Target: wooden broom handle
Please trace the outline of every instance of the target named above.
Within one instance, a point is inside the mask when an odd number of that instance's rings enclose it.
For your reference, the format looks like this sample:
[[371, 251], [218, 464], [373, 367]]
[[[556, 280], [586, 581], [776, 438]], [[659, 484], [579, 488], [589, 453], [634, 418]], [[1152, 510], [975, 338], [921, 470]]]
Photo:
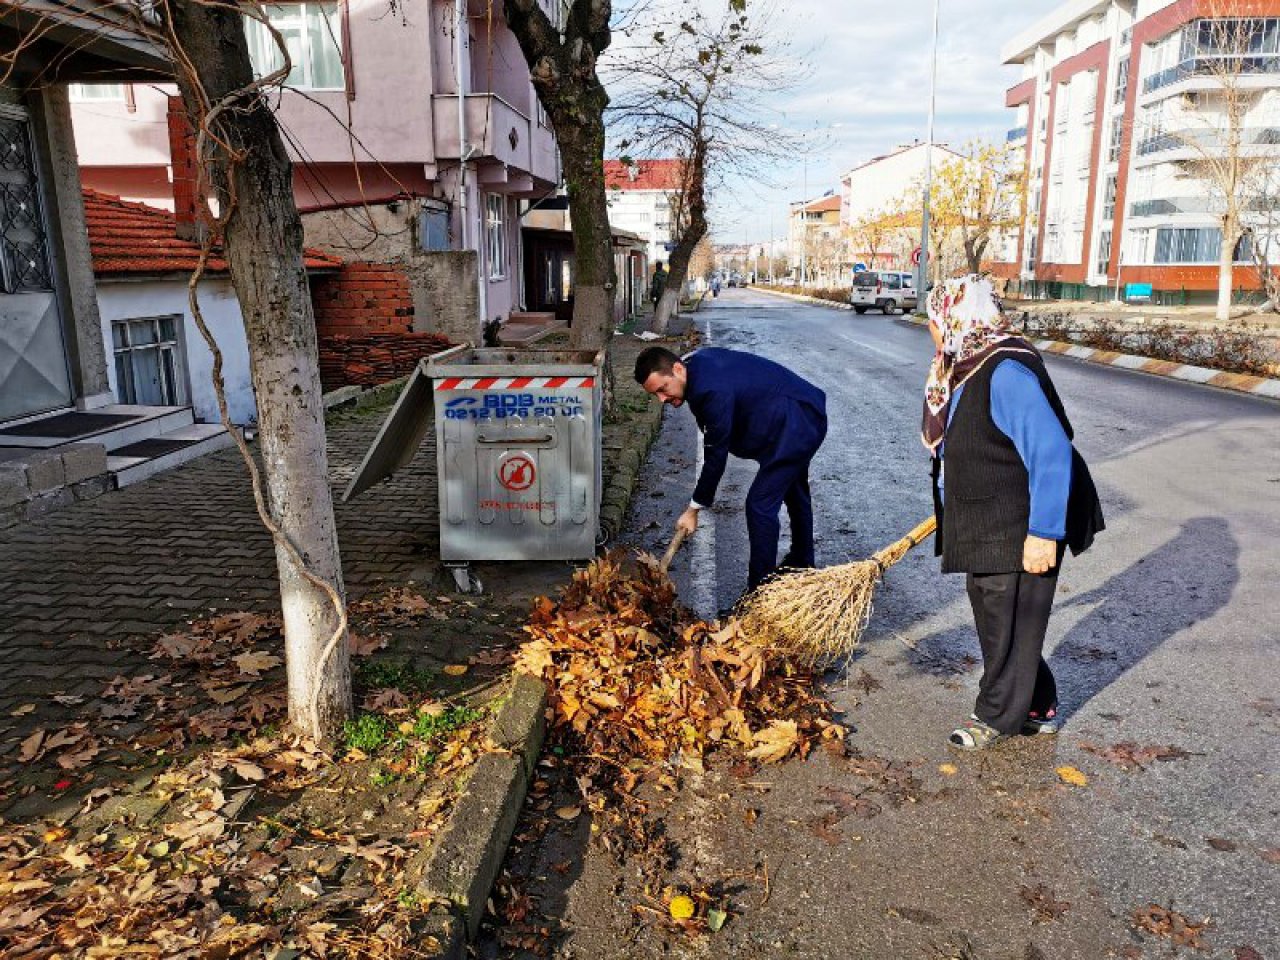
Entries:
[[919, 545], [925, 539], [936, 531], [937, 524], [936, 516], [931, 516], [926, 520], [920, 523], [908, 533], [905, 537], [876, 553], [871, 559], [883, 570], [888, 560], [896, 554], [902, 554]]
[[684, 529], [678, 528], [670, 544], [660, 562], [660, 570], [665, 573], [668, 572], [670, 566], [677, 553], [687, 538], [688, 534]]

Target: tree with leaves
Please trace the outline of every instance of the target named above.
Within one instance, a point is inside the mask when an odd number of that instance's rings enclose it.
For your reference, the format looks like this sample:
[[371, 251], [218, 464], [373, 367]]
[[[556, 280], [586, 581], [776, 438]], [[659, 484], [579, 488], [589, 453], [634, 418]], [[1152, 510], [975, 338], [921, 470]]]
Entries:
[[624, 158], [678, 157], [680, 176], [673, 203], [672, 223], [674, 246], [668, 261], [669, 278], [652, 323], [652, 330], [664, 332], [677, 309], [694, 253], [709, 231], [708, 200], [712, 187], [729, 172], [749, 173], [783, 154], [788, 138], [763, 122], [763, 96], [786, 85], [780, 61], [764, 52], [771, 36], [772, 8], [764, 5], [749, 19], [745, 0], [730, 0], [724, 9], [708, 13], [687, 4], [655, 6], [633, 31], [645, 39], [609, 64], [608, 77], [616, 92], [608, 114], [613, 139]]
[[960, 246], [967, 270], [972, 273], [980, 272], [989, 247], [1001, 234], [1018, 227], [1026, 191], [1026, 176], [1021, 152], [1013, 147], [974, 140], [964, 146], [956, 157], [941, 165], [935, 174], [931, 198], [931, 217], [937, 220], [939, 229], [954, 238]]

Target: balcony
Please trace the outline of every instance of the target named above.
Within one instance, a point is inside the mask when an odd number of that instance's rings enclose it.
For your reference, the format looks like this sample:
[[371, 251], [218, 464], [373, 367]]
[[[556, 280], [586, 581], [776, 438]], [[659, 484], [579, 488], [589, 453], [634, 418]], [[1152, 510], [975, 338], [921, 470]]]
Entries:
[[[1173, 151], [1192, 151], [1196, 153], [1216, 150], [1220, 139], [1220, 131], [1203, 129], [1177, 131], [1153, 135], [1138, 142], [1136, 155], [1143, 157]], [[1280, 128], [1270, 127], [1246, 128], [1242, 131], [1242, 145], [1247, 147], [1280, 145]]]
[[[1208, 196], [1155, 199], [1131, 203], [1128, 215], [1135, 217], [1173, 216], [1183, 214], [1220, 216], [1223, 204]], [[1267, 198], [1260, 198], [1246, 205], [1245, 209], [1261, 212], [1267, 208]]]
[[1017, 142], [1026, 139], [1028, 131], [1028, 127], [1024, 125], [1019, 127], [1011, 129], [1007, 132], [1006, 139], [1007, 143]]
[[1265, 55], [1228, 58], [1204, 56], [1191, 58], [1148, 77], [1143, 82], [1143, 93], [1148, 94], [1194, 77], [1210, 77], [1220, 70], [1228, 70], [1241, 76], [1259, 76], [1280, 74], [1280, 56]]
[[[477, 93], [464, 96], [466, 133], [465, 159], [495, 165], [517, 176], [531, 177], [546, 183], [555, 183], [558, 178], [554, 141], [549, 130], [543, 128], [500, 97], [491, 93]], [[450, 95], [436, 95], [431, 98], [436, 159], [453, 160], [464, 159], [464, 152], [459, 135], [457, 97]]]

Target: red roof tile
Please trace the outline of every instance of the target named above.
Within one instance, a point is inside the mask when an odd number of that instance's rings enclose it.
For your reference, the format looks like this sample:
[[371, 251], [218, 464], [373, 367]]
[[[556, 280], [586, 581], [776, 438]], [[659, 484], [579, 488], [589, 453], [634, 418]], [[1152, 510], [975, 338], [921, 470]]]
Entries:
[[813, 201], [806, 205], [805, 210], [809, 212], [820, 212], [839, 211], [841, 208], [841, 196], [834, 195]]
[[[196, 267], [200, 251], [199, 243], [177, 238], [174, 214], [168, 211], [85, 188], [83, 193], [87, 226], [94, 272], [101, 275], [189, 272]], [[308, 248], [304, 253], [304, 263], [308, 269], [337, 269], [343, 265], [340, 259]], [[210, 272], [225, 272], [229, 268], [216, 245], [205, 269]]]
[[680, 190], [681, 184], [683, 161], [676, 159], [648, 159], [636, 161], [629, 165], [619, 160], [605, 160], [604, 167], [606, 185], [608, 189], [629, 190]]

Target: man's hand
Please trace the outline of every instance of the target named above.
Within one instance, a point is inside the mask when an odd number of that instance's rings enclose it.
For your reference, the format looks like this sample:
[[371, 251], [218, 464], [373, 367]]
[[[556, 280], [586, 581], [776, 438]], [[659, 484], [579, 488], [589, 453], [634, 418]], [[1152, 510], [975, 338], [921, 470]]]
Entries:
[[694, 507], [688, 507], [681, 515], [677, 521], [676, 526], [678, 530], [684, 531], [687, 535], [692, 536], [697, 530], [700, 511]]
[[1039, 574], [1046, 573], [1056, 565], [1057, 559], [1058, 545], [1057, 541], [1028, 535], [1024, 543], [1023, 566], [1025, 571], [1032, 574]]

